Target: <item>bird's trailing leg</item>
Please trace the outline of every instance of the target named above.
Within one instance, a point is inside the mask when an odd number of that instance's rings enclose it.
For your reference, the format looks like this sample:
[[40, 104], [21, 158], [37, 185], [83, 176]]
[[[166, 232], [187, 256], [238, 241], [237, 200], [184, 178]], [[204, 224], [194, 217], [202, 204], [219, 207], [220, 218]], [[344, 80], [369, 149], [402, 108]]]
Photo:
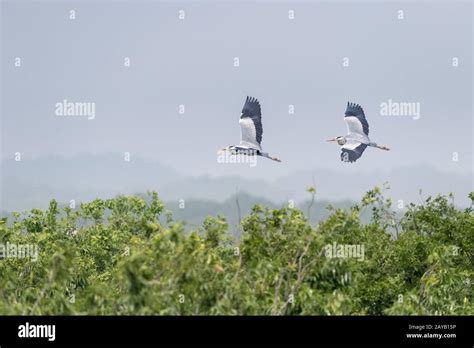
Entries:
[[274, 161], [281, 162], [281, 160], [275, 157], [270, 156], [268, 153], [260, 152], [260, 154], [263, 158], [264, 157], [268, 158]]
[[379, 145], [375, 143], [371, 143], [368, 145], [374, 147], [387, 151], [391, 150], [388, 147]]

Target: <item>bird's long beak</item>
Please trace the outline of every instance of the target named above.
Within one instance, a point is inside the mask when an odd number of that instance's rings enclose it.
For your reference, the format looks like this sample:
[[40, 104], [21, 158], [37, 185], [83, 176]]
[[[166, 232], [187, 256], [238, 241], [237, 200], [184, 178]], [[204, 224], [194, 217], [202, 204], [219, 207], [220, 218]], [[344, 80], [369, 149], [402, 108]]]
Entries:
[[218, 155], [226, 151], [226, 148], [223, 148], [219, 150], [217, 152]]
[[328, 142], [334, 141], [338, 140], [335, 138], [330, 139], [326, 140]]

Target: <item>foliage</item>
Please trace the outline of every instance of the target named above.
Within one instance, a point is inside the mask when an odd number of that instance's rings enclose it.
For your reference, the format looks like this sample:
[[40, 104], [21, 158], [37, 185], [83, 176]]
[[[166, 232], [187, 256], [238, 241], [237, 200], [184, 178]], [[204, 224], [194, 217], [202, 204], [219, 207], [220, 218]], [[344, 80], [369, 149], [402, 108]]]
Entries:
[[[14, 222], [0, 219], [0, 245], [26, 245], [39, 247], [38, 258], [4, 255], [0, 262], [0, 314], [15, 315], [86, 315], [135, 315], [388, 315], [415, 314], [419, 315], [474, 314], [474, 296], [472, 282], [474, 278], [474, 216], [472, 207], [462, 210], [455, 207], [448, 196], [429, 197], [422, 205], [409, 204], [404, 214], [394, 214], [390, 201], [383, 197], [378, 187], [364, 195], [360, 204], [346, 210], [333, 208], [328, 218], [313, 227], [301, 210], [291, 208], [271, 209], [256, 205], [242, 223], [243, 234], [240, 240], [231, 239], [225, 217], [208, 217], [197, 230], [186, 233], [182, 222], [173, 221], [156, 194], [151, 192], [149, 199], [122, 196], [107, 200], [97, 199], [76, 209], [66, 208], [61, 213], [56, 202], [52, 200], [47, 211], [35, 209], [25, 213], [15, 213]], [[339, 254], [335, 252], [340, 246], [359, 247], [357, 254]], [[361, 224], [360, 215], [371, 210], [371, 222]]]

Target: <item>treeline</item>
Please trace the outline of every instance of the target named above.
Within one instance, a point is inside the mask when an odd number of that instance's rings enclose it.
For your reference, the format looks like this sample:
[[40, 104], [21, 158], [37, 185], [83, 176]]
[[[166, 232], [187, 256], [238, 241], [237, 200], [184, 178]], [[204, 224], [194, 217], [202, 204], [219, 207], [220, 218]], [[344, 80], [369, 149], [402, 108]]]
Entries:
[[[226, 219], [220, 216], [206, 218], [201, 227], [191, 232], [186, 232], [181, 221], [176, 222], [153, 191], [148, 200], [135, 196], [122, 196], [107, 200], [97, 199], [74, 210], [67, 207], [61, 211], [53, 200], [46, 211], [34, 209], [27, 213], [15, 213], [14, 221], [0, 220], [0, 315], [32, 314], [37, 315], [53, 314], [129, 315], [134, 314], [185, 315], [387, 315], [411, 314], [430, 315], [455, 314], [474, 314], [474, 221], [473, 206], [462, 210], [456, 207], [449, 196], [430, 197], [419, 205], [409, 204], [402, 216], [394, 214], [390, 203], [376, 187], [364, 196], [360, 203], [348, 209], [332, 209], [326, 219], [315, 225], [309, 223], [303, 211], [293, 208], [272, 209], [257, 205], [241, 222], [242, 236], [238, 241], [229, 235]], [[369, 212], [371, 217], [369, 223], [361, 223], [360, 216]], [[474, 202], [474, 192], [468, 196]]]

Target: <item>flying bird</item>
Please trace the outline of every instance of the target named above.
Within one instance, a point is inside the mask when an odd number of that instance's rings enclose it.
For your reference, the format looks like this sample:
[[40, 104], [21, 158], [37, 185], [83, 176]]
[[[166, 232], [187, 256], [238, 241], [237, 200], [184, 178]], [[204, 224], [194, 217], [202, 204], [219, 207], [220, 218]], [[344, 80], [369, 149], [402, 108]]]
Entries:
[[347, 126], [348, 132], [347, 136], [338, 136], [326, 141], [336, 141], [341, 147], [341, 160], [344, 162], [354, 162], [361, 157], [364, 151], [368, 146], [377, 148], [388, 151], [390, 149], [384, 146], [381, 146], [373, 142], [371, 142], [368, 136], [369, 132], [369, 126], [363, 110], [361, 106], [357, 104], [348, 102], [345, 114], [344, 120]]
[[245, 103], [243, 107], [239, 122], [241, 129], [241, 140], [239, 145], [235, 145], [227, 146], [218, 152], [227, 151], [234, 156], [240, 154], [245, 155], [255, 155], [265, 157], [277, 162], [281, 162], [281, 160], [275, 157], [270, 156], [269, 154], [262, 151], [261, 145], [263, 133], [261, 107], [259, 101], [255, 98], [247, 96]]

